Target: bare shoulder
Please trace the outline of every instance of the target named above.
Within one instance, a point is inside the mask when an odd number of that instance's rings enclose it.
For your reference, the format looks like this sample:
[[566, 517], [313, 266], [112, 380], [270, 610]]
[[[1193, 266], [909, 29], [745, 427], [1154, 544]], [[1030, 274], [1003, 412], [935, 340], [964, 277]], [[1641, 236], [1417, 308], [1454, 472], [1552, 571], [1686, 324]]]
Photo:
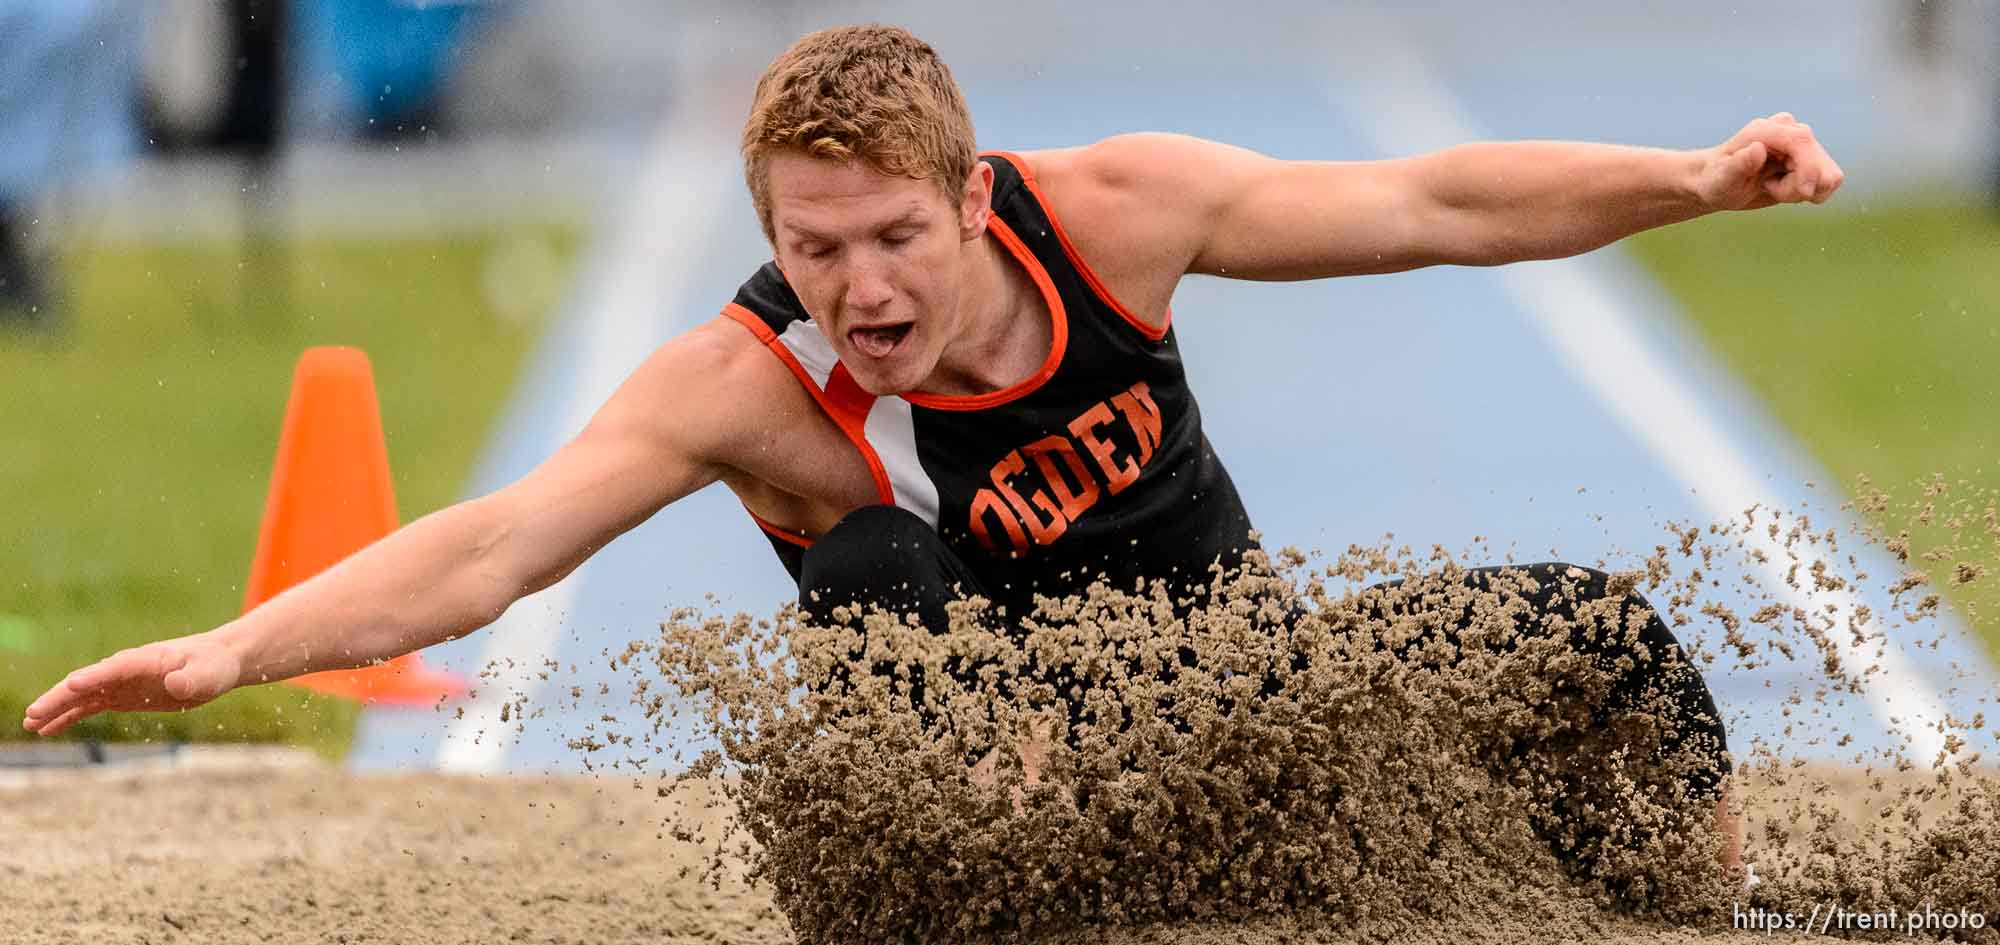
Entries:
[[1201, 164], [1226, 146], [1186, 136], [1162, 133], [1136, 133], [1110, 137], [1087, 146], [1023, 152], [1044, 197], [1080, 255], [1133, 313], [1156, 325], [1163, 324], [1174, 289], [1200, 250], [1208, 219]]
[[1230, 146], [1183, 134], [1160, 132], [1140, 132], [1115, 135], [1084, 146], [1023, 152], [1045, 186], [1055, 177], [1116, 191], [1141, 191], [1188, 181], [1200, 173], [1202, 162], [1212, 160], [1219, 150], [1235, 150]]
[[784, 425], [792, 411], [787, 409], [799, 385], [756, 336], [726, 316], [718, 316], [660, 345], [635, 369], [593, 421], [650, 439], [704, 464], [730, 468], [751, 443], [761, 440], [760, 431]]
[[[769, 423], [770, 399], [763, 394], [774, 385], [761, 362], [777, 360], [756, 350], [760, 342], [741, 327], [720, 319], [681, 334], [650, 352], [596, 411], [584, 429], [528, 475], [481, 501], [494, 505], [499, 520], [519, 523], [535, 536], [528, 544], [543, 550], [521, 552], [523, 573], [559, 578], [595, 548], [668, 505], [737, 473], [735, 464], [749, 433]], [[548, 548], [561, 552], [553, 559], [542, 552]]]

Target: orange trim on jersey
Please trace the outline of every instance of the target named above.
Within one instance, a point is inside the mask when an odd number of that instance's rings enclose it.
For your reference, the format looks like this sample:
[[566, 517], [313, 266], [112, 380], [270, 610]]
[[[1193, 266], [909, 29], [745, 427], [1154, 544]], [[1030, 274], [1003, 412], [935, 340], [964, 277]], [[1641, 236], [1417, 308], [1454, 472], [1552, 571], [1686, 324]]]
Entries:
[[1032, 168], [1024, 158], [1011, 151], [985, 152], [983, 156], [995, 156], [1006, 160], [1015, 167], [1047, 217], [1067, 257], [1096, 295], [1128, 323], [1152, 341], [1160, 341], [1164, 339], [1172, 320], [1171, 304], [1167, 309], [1164, 324], [1156, 327], [1137, 316], [1110, 291], [1077, 249], [1061, 223], [1051, 203], [1041, 191]]
[[[796, 356], [760, 317], [734, 302], [726, 304], [722, 313], [750, 330], [771, 351], [779, 358], [856, 448], [867, 465], [878, 491], [878, 497], [885, 504], [895, 505], [895, 497], [883, 463], [866, 439], [864, 431], [868, 401], [858, 401], [851, 395], [836, 397], [820, 387]], [[846, 374], [844, 367], [837, 363], [829, 384]], [[847, 383], [859, 391], [850, 378]]]
[[759, 516], [745, 504], [744, 510], [762, 530], [771, 535], [796, 546], [803, 548], [810, 548], [815, 540], [792, 531], [780, 527]]
[[[737, 303], [731, 302], [723, 306], [722, 313], [750, 330], [763, 343], [767, 345], [778, 342], [777, 336], [761, 318]], [[803, 372], [803, 367], [797, 363], [795, 358], [787, 357], [786, 361], [809, 387], [817, 387], [810, 382], [810, 376]]]
[[866, 420], [876, 397], [865, 391], [853, 379], [844, 363], [836, 361], [830, 376], [822, 405], [854, 443], [868, 465], [882, 503], [896, 505], [893, 489], [884, 464], [865, 436]]
[[1050, 350], [1036, 373], [1020, 382], [998, 391], [970, 396], [932, 394], [909, 392], [900, 395], [908, 402], [933, 409], [963, 411], [987, 409], [1008, 403], [1036, 390], [1057, 372], [1067, 347], [1068, 327], [1065, 306], [1047, 271], [1019, 237], [996, 215], [988, 220], [989, 232], [998, 238], [1028, 272], [1040, 291], [1049, 312], [1052, 329]]

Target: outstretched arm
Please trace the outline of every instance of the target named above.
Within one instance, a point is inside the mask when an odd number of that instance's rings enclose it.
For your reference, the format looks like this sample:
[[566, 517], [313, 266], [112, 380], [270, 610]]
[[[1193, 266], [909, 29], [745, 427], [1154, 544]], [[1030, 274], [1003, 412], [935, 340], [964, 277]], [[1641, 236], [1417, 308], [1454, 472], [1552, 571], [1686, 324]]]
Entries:
[[1145, 246], [1159, 255], [1151, 264], [1174, 271], [1261, 280], [1292, 280], [1399, 271], [1440, 264], [1492, 265], [1581, 254], [1640, 231], [1723, 210], [1755, 209], [1781, 203], [1824, 202], [1841, 186], [1844, 175], [1807, 126], [1782, 113], [1751, 122], [1722, 145], [1683, 151], [1561, 141], [1481, 142], [1402, 159], [1359, 162], [1288, 161], [1201, 139], [1165, 134], [1125, 135], [1061, 155], [1090, 186], [1082, 189], [1102, 245]]
[[613, 395], [581, 434], [523, 479], [497, 492], [425, 516], [238, 618], [210, 631], [129, 649], [71, 673], [28, 707], [23, 724], [28, 730], [51, 736], [87, 717], [105, 711], [168, 710], [201, 705], [240, 685], [274, 681], [309, 672], [366, 665], [469, 633], [497, 619], [512, 602], [561, 579], [597, 550], [659, 509], [719, 479], [722, 467], [712, 458], [743, 418], [728, 415], [743, 399], [721, 396], [730, 353], [717, 347], [732, 334], [703, 329], [664, 345]]

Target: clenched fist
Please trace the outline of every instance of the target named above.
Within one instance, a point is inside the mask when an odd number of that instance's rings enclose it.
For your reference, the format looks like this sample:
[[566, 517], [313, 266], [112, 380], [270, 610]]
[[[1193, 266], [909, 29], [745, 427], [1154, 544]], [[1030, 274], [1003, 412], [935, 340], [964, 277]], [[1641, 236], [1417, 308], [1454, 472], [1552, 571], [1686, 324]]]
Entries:
[[1753, 120], [1726, 142], [1704, 152], [1707, 158], [1698, 182], [1699, 195], [1708, 210], [1740, 210], [1757, 209], [1783, 203], [1824, 203], [1842, 185], [1844, 173], [1814, 136], [1810, 128], [1785, 111], [1770, 117]]

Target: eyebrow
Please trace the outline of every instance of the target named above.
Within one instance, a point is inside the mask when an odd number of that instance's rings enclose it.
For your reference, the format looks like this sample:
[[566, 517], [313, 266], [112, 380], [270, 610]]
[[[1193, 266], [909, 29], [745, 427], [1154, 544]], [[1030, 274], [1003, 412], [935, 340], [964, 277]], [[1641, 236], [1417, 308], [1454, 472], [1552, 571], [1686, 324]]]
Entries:
[[[834, 242], [835, 238], [787, 220], [782, 227], [787, 233], [803, 239], [827, 242]], [[882, 224], [878, 229], [889, 229], [908, 224], [922, 222], [923, 212], [922, 207], [910, 207], [897, 217]]]

